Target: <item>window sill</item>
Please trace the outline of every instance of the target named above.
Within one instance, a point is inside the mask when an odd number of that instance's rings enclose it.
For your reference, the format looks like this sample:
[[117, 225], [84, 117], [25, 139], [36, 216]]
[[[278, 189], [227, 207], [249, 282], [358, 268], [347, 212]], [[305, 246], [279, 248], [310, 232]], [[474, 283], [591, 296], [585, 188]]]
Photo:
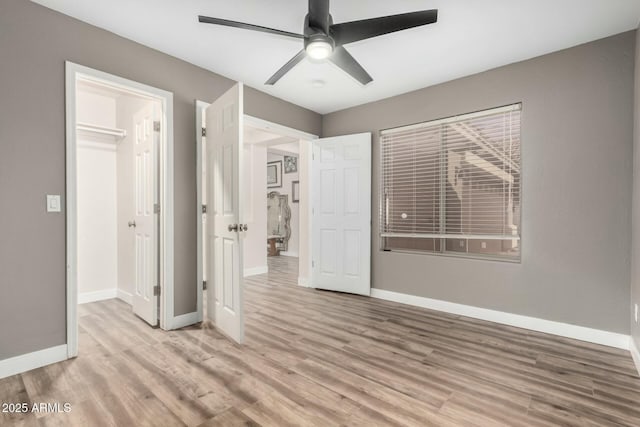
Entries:
[[379, 253], [397, 253], [417, 255], [422, 255], [444, 257], [456, 258], [481, 261], [489, 261], [514, 264], [522, 264], [522, 257], [514, 258], [509, 258], [496, 256], [449, 252], [431, 252], [415, 250], [389, 249], [380, 249]]

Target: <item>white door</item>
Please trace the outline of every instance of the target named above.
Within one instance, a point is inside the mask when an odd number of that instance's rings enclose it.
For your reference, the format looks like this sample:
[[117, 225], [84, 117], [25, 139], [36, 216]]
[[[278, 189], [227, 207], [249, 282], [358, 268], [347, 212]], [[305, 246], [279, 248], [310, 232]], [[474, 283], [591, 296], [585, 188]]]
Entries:
[[371, 217], [371, 133], [350, 135], [320, 139], [313, 142], [312, 175], [312, 263], [311, 286], [317, 288], [366, 295], [370, 295], [370, 239]]
[[207, 272], [209, 285], [207, 291], [207, 314], [209, 318], [221, 332], [241, 344], [244, 338], [243, 293], [243, 252], [241, 234], [246, 232], [242, 211], [243, 143], [242, 139], [243, 123], [243, 84], [238, 83], [209, 106], [206, 111], [207, 147], [207, 202], [208, 206], [207, 241]]
[[158, 133], [154, 129], [154, 103], [150, 103], [134, 115], [135, 128], [134, 143], [134, 219], [129, 224], [135, 231], [135, 271], [133, 303], [133, 312], [154, 327], [158, 321], [158, 297], [153, 288], [159, 285], [158, 262], [158, 214], [154, 208], [158, 200]]

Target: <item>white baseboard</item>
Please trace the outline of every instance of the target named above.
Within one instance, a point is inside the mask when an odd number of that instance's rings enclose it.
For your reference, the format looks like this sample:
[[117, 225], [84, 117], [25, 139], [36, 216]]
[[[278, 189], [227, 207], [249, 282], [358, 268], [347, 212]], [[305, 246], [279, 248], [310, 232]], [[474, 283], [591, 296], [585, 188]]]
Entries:
[[21, 373], [44, 366], [62, 361], [68, 359], [67, 350], [67, 344], [57, 346], [14, 357], [8, 359], [0, 360], [0, 379]]
[[200, 321], [197, 312], [193, 312], [174, 317], [171, 323], [171, 329], [177, 329], [198, 323]]
[[113, 289], [108, 289], [99, 291], [78, 293], [78, 299], [77, 297], [78, 304], [82, 304], [104, 300], [116, 298], [118, 293], [116, 288], [111, 288]]
[[372, 297], [445, 312], [527, 329], [575, 339], [627, 350], [630, 348], [630, 339], [628, 335], [542, 319], [455, 303], [373, 288], [370, 293]]
[[630, 337], [630, 341], [629, 348], [630, 351], [635, 365], [639, 375], [640, 375], [640, 351], [633, 337]]
[[283, 256], [293, 257], [297, 257], [299, 256], [298, 252], [290, 251], [283, 251], [279, 254]]
[[309, 283], [309, 279], [307, 277], [303, 277], [299, 276], [298, 279], [298, 285], [304, 287], [310, 287]]
[[245, 268], [243, 273], [245, 278], [246, 277], [252, 276], [269, 273], [268, 272], [268, 267], [269, 266], [266, 265], [262, 266], [249, 268]]
[[130, 305], [132, 305], [133, 301], [133, 295], [130, 293], [120, 289], [117, 289], [117, 298], [125, 302]]

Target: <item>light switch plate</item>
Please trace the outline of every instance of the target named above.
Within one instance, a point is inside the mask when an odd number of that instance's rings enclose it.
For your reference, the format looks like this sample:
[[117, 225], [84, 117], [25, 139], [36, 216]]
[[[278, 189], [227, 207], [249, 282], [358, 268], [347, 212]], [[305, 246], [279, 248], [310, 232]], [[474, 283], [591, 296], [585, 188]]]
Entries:
[[47, 212], [61, 212], [61, 199], [60, 195], [47, 195], [46, 198], [47, 208]]

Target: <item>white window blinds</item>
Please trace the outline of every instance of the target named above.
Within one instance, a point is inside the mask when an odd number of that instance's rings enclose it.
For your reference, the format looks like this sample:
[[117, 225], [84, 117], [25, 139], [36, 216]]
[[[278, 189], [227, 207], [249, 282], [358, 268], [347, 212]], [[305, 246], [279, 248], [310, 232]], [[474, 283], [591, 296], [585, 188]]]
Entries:
[[381, 136], [381, 188], [380, 230], [385, 249], [420, 249], [433, 252], [462, 252], [509, 256], [519, 256], [520, 223], [520, 104], [465, 115], [382, 131]]

